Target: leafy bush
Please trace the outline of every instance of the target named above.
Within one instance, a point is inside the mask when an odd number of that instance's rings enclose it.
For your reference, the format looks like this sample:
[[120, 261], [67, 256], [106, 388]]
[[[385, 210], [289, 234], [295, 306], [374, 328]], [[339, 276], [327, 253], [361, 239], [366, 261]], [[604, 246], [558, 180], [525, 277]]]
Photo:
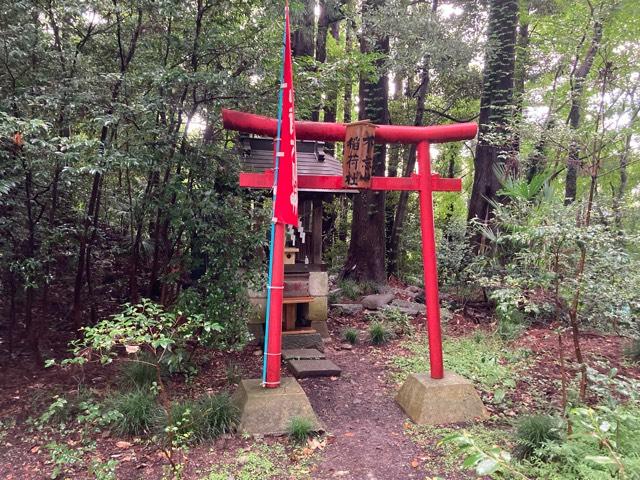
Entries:
[[134, 391], [122, 393], [117, 393], [107, 400], [107, 404], [110, 409], [119, 413], [112, 422], [112, 428], [116, 434], [136, 436], [151, 432], [157, 423], [158, 419], [161, 415], [161, 409], [157, 403], [154, 395], [149, 390], [134, 390]]
[[558, 419], [549, 415], [538, 414], [524, 417], [518, 422], [516, 432], [516, 447], [514, 453], [517, 458], [522, 459], [528, 458], [543, 447], [547, 442], [559, 442], [562, 438], [562, 422]]
[[[474, 469], [478, 475], [487, 475], [492, 478], [541, 478], [559, 480], [589, 480], [596, 479], [607, 480], [640, 478], [640, 407], [636, 404], [612, 408], [601, 406], [590, 408], [581, 407], [570, 410], [568, 420], [572, 427], [572, 432], [562, 441], [552, 437], [532, 449], [530, 456], [519, 462], [514, 461], [509, 453], [497, 446], [487, 447], [478, 442], [466, 432], [457, 432], [443, 439], [444, 443], [456, 445], [465, 457], [463, 466]], [[538, 432], [549, 432], [546, 425], [536, 424], [535, 428], [536, 434], [531, 436], [539, 439]]]
[[[185, 355], [187, 343], [197, 340], [203, 330], [222, 330], [221, 324], [203, 322], [202, 315], [185, 316], [180, 311], [168, 311], [162, 306], [144, 298], [141, 303], [136, 305], [126, 304], [121, 312], [92, 326], [82, 328], [83, 339], [73, 342], [74, 358], [63, 361], [63, 364], [78, 363], [85, 363], [95, 356], [103, 363], [110, 363], [122, 352], [135, 356], [131, 360], [150, 364], [159, 370], [164, 366], [171, 371], [182, 370], [189, 357]], [[50, 360], [49, 365], [56, 363]]]
[[302, 417], [295, 417], [292, 418], [288, 427], [288, 435], [293, 441], [297, 443], [301, 443], [305, 442], [313, 431], [313, 423], [309, 419]]
[[343, 333], [343, 338], [349, 343], [353, 345], [357, 344], [359, 334], [358, 330], [354, 328], [347, 328]]
[[377, 321], [373, 321], [369, 327], [368, 331], [370, 338], [371, 342], [375, 345], [381, 345], [389, 341], [392, 337], [392, 333], [384, 323]]
[[[507, 185], [502, 193], [511, 197], [509, 202], [495, 205], [495, 225], [493, 229], [478, 224], [477, 229], [488, 239], [490, 247], [468, 264], [468, 281], [480, 286], [495, 304], [499, 317], [518, 323], [549, 320], [566, 316], [580, 282], [579, 316], [581, 320], [593, 327], [632, 333], [637, 330], [640, 306], [636, 293], [640, 287], [640, 270], [639, 257], [628, 247], [637, 243], [637, 238], [622, 233], [608, 225], [606, 217], [602, 223], [593, 222], [588, 227], [576, 222], [584, 206], [577, 202], [566, 206], [547, 189], [533, 188], [540, 195], [532, 199], [511, 181], [512, 185]], [[586, 259], [584, 273], [580, 278], [576, 277], [576, 269], [583, 251]]]

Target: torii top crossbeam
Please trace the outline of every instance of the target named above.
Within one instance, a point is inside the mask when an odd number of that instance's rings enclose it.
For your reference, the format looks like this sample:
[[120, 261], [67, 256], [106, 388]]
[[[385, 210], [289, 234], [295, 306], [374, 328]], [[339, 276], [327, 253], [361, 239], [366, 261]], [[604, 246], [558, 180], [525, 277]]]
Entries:
[[[477, 134], [477, 125], [473, 123], [462, 123], [450, 125], [418, 127], [414, 126], [378, 125], [376, 131], [375, 142], [382, 144], [417, 144], [421, 142], [440, 143], [472, 139]], [[223, 122], [226, 129], [270, 137], [275, 137], [277, 133], [277, 120], [273, 118], [226, 109], [222, 111]], [[295, 121], [295, 128], [297, 140], [304, 140], [338, 142], [344, 141], [346, 134], [347, 124], [337, 123]]]
[[[413, 126], [375, 125], [375, 143], [417, 144], [417, 157], [419, 173], [406, 178], [400, 177], [371, 177], [367, 188], [374, 190], [393, 190], [418, 191], [419, 195], [426, 307], [430, 357], [430, 374], [433, 379], [442, 379], [444, 375], [441, 334], [439, 300], [432, 193], [436, 191], [461, 191], [461, 179], [442, 178], [432, 174], [429, 147], [431, 143], [441, 143], [473, 139], [477, 133], [477, 125], [473, 123], [420, 127]], [[231, 130], [271, 137], [277, 137], [278, 120], [267, 117], [224, 109], [222, 113], [224, 128]], [[297, 139], [319, 141], [344, 142], [347, 134], [347, 124], [295, 121], [295, 130]], [[299, 187], [305, 189], [328, 189], [335, 190], [348, 189], [343, 176], [299, 175], [298, 180]], [[240, 173], [240, 186], [248, 188], [272, 188], [274, 183], [274, 170], [269, 170], [262, 173]], [[279, 353], [270, 353], [277, 358], [278, 366], [277, 374], [279, 383]], [[280, 334], [279, 324], [272, 327], [279, 338]]]

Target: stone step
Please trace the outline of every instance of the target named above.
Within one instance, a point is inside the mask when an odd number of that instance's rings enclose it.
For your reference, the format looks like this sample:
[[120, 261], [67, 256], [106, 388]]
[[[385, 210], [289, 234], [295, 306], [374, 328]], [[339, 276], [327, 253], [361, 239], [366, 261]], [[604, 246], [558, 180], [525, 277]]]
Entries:
[[313, 360], [291, 360], [288, 362], [289, 368], [293, 375], [297, 378], [324, 377], [333, 377], [340, 376], [342, 370], [337, 365], [330, 360], [324, 359], [315, 359]]
[[296, 360], [326, 359], [325, 354], [321, 352], [316, 349], [308, 349], [303, 348], [299, 349], [290, 349], [282, 350], [282, 357], [283, 361]]
[[305, 330], [301, 331], [283, 332], [282, 337], [282, 350], [301, 349], [315, 349], [319, 351], [324, 351], [324, 344], [321, 335], [314, 330]]

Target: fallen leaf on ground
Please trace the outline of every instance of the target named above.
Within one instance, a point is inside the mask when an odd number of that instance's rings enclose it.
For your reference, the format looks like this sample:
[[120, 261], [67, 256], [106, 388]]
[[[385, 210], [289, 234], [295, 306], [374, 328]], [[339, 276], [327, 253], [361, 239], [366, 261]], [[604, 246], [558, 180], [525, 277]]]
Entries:
[[129, 442], [123, 441], [119, 441], [117, 442], [116, 443], [116, 447], [119, 448], [124, 449], [132, 447], [132, 444]]

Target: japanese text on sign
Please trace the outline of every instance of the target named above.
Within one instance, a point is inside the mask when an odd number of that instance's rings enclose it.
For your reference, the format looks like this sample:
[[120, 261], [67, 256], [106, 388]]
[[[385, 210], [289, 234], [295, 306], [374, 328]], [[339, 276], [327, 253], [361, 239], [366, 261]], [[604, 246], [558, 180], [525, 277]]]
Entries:
[[375, 141], [375, 126], [367, 121], [362, 121], [348, 125], [346, 131], [346, 136], [344, 145], [343, 168], [343, 174], [345, 186], [359, 188], [369, 188], [371, 183]]

